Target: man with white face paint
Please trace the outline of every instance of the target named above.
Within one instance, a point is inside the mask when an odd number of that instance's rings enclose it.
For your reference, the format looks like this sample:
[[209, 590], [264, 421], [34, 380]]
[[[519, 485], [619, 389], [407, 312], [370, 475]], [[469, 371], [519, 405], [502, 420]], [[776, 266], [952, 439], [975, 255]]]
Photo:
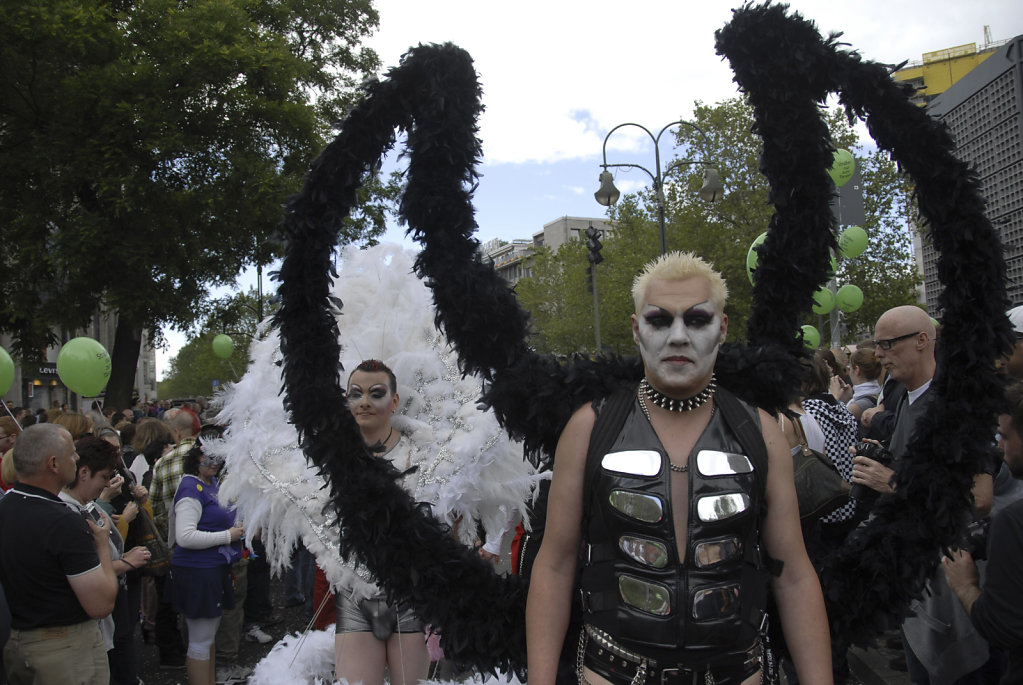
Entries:
[[[632, 328], [646, 372], [638, 387], [582, 407], [569, 420], [557, 447], [544, 539], [533, 568], [527, 605], [527, 642], [530, 683], [553, 683], [568, 624], [573, 590], [582, 596], [583, 627], [574, 650], [579, 683], [625, 685], [707, 682], [743, 684], [760, 682], [763, 660], [761, 640], [767, 584], [770, 580], [788, 644], [802, 683], [832, 683], [829, 632], [820, 585], [802, 544], [789, 450], [776, 422], [768, 414], [744, 403], [714, 384], [714, 364], [727, 332], [726, 286], [719, 273], [695, 255], [675, 252], [654, 260], [634, 282]], [[599, 445], [597, 435], [620, 425], [614, 438]], [[579, 586], [575, 588], [580, 545], [585, 540]]]

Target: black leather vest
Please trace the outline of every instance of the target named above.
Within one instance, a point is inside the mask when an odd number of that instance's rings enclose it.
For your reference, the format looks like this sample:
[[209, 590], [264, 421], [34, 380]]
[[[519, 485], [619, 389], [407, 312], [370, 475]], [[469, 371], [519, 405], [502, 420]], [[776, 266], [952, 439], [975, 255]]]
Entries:
[[[766, 477], [747, 455], [717, 410], [693, 449], [689, 459], [689, 506], [686, 561], [679, 563], [671, 507], [669, 461], [653, 429], [636, 402], [611, 450], [600, 458], [600, 464], [587, 464], [594, 476], [586, 506], [584, 559], [580, 582], [585, 623], [602, 629], [624, 644], [652, 648], [639, 651], [655, 658], [662, 651], [694, 650], [707, 653], [747, 649], [756, 638], [765, 610], [767, 577], [759, 550], [759, 529]], [[754, 408], [743, 405], [753, 416], [760, 425]]]

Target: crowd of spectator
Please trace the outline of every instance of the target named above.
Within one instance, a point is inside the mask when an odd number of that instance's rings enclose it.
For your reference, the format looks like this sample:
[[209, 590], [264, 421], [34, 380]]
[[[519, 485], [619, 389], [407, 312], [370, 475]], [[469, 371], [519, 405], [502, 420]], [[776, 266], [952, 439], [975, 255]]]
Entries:
[[[271, 638], [261, 628], [276, 621], [269, 598], [269, 566], [265, 570], [266, 582], [256, 583], [250, 601], [252, 617], [243, 633], [247, 591], [245, 580], [249, 553], [241, 554], [240, 527], [232, 527], [233, 557], [217, 572], [223, 597], [200, 611], [218, 617], [190, 630], [188, 652], [180, 629], [195, 607], [179, 616], [180, 598], [192, 596], [205, 585], [183, 577], [186, 557], [197, 555], [195, 544], [209, 529], [192, 515], [190, 504], [198, 493], [212, 488], [197, 445], [203, 419], [204, 403], [172, 407], [164, 402], [137, 403], [122, 412], [93, 403], [83, 413], [59, 406], [40, 412], [4, 405], [0, 421], [0, 486], [5, 494], [0, 501], [0, 577], [10, 605], [0, 607], [0, 642], [6, 643], [0, 682], [106, 683], [129, 685], [141, 683], [135, 646], [140, 628], [144, 642], [158, 648], [160, 669], [186, 669], [190, 684], [243, 683], [250, 670], [236, 663], [241, 638], [266, 644]], [[151, 552], [143, 543], [155, 525], [157, 535], [171, 542], [178, 573], [149, 572]], [[73, 644], [74, 659], [51, 658], [53, 649]], [[192, 473], [190, 496], [178, 493], [184, 472]], [[167, 526], [181, 507], [186, 512], [173, 532]], [[206, 632], [205, 653], [195, 639]], [[33, 526], [19, 525], [27, 516], [33, 519]]]

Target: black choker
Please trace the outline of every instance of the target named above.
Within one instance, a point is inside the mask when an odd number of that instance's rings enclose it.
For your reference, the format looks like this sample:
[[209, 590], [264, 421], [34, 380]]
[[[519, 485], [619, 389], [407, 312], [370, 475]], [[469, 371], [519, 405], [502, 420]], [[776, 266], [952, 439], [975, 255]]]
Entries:
[[386, 444], [390, 439], [393, 434], [393, 427], [391, 427], [388, 436], [384, 440], [368, 446], [369, 451], [376, 454], [386, 453], [388, 450]]
[[640, 382], [639, 391], [656, 405], [669, 411], [677, 412], [690, 411], [701, 406], [714, 395], [716, 388], [716, 379], [713, 374], [710, 381], [706, 387], [694, 396], [683, 399], [674, 399], [652, 387], [645, 378]]

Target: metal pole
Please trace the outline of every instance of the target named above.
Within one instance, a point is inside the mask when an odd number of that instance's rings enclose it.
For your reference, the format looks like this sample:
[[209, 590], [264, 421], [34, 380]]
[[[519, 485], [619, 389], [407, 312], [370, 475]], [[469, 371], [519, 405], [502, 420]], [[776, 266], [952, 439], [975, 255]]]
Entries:
[[[830, 313], [829, 321], [831, 330], [830, 331], [831, 348], [836, 348], [841, 346], [839, 325], [840, 323], [840, 314], [837, 302]], [[837, 285], [836, 278], [832, 277], [829, 282], [829, 288], [834, 296], [837, 292]]]
[[658, 207], [658, 216], [661, 245], [661, 256], [665, 255], [667, 250], [666, 237], [665, 212], [665, 196], [663, 190], [663, 180], [661, 166], [659, 144], [660, 139], [664, 132], [675, 123], [664, 126], [654, 139], [655, 165], [656, 175], [654, 182], [655, 199]]
[[666, 238], [665, 212], [663, 201], [658, 200], [658, 217], [660, 234], [661, 252], [661, 256], [665, 255], [667, 251]]
[[591, 272], [591, 281], [593, 297], [594, 320], [594, 324], [596, 347], [597, 354], [599, 354], [602, 348], [601, 343], [599, 310], [599, 303], [597, 287], [596, 269], [596, 265], [592, 265], [590, 270]]
[[264, 317], [263, 309], [261, 265], [257, 262], [257, 292], [258, 320], [257, 324], [262, 322]]

